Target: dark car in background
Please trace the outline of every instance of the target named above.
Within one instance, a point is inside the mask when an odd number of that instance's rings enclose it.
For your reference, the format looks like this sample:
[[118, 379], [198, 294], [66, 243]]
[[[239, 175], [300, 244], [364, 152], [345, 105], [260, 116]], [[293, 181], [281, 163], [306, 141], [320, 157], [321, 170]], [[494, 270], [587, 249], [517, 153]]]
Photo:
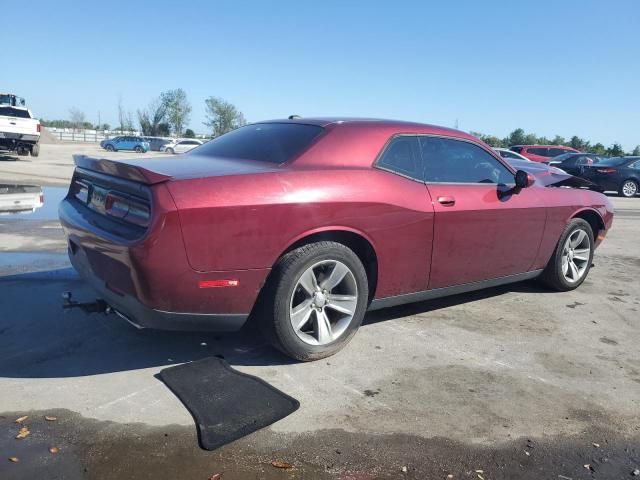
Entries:
[[615, 157], [603, 159], [596, 164], [584, 168], [584, 172], [581, 176], [601, 186], [606, 191], [617, 191], [621, 196], [630, 198], [636, 196], [640, 190], [640, 156], [628, 156], [626, 157]]
[[162, 151], [163, 147], [167, 145], [172, 142], [172, 140], [158, 137], [144, 137], [144, 138], [149, 144], [151, 152], [152, 151]]
[[559, 168], [572, 175], [579, 176], [583, 175], [585, 167], [597, 164], [606, 158], [594, 154], [586, 153], [566, 153], [553, 158], [547, 162], [543, 162], [551, 166]]
[[542, 162], [550, 160], [552, 158], [568, 152], [581, 153], [570, 147], [559, 145], [515, 145], [509, 149], [525, 157], [530, 160], [537, 162]]

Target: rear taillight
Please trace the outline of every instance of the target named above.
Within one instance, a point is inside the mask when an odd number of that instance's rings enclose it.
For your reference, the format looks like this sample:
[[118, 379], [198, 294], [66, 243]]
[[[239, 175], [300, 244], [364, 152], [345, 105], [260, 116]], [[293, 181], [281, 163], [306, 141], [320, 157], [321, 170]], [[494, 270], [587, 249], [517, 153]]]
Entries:
[[110, 191], [106, 196], [105, 201], [105, 212], [109, 215], [123, 220], [130, 223], [142, 226], [148, 226], [150, 221], [150, 210], [149, 206], [145, 204], [124, 196], [119, 195]]
[[89, 189], [88, 185], [78, 180], [74, 180], [71, 185], [70, 190], [70, 194], [75, 198], [85, 204], [88, 202], [88, 197]]
[[40, 133], [41, 131], [42, 126], [41, 125], [39, 122], [37, 125], [37, 132]]
[[614, 168], [598, 168], [597, 167], [596, 172], [606, 174], [610, 174], [615, 173], [618, 171]]

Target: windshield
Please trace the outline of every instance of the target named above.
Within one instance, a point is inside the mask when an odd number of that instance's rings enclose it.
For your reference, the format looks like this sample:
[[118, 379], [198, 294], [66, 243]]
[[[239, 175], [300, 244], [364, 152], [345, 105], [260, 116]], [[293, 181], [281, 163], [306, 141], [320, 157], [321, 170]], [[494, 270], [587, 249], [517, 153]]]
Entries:
[[562, 162], [569, 159], [575, 155], [576, 154], [570, 153], [564, 153], [553, 158], [552, 162]]
[[217, 138], [192, 151], [193, 155], [215, 156], [240, 159], [262, 161], [280, 164], [293, 158], [309, 146], [323, 131], [322, 127], [311, 125], [292, 123], [260, 123], [245, 126], [232, 131]]

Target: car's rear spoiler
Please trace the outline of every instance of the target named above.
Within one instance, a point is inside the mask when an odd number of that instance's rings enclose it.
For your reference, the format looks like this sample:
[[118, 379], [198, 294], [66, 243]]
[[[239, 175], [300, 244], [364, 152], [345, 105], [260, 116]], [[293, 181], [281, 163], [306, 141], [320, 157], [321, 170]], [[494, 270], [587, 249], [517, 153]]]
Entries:
[[143, 167], [119, 161], [93, 157], [85, 155], [75, 154], [73, 157], [75, 163], [78, 167], [129, 180], [149, 185], [160, 183], [170, 180], [173, 176], [149, 170]]

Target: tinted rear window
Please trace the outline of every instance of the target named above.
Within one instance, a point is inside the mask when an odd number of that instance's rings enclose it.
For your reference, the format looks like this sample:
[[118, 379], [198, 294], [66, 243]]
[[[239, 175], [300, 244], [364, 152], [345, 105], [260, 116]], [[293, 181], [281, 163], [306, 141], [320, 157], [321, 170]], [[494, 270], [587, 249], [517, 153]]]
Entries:
[[513, 147], [511, 147], [511, 150], [517, 153], [521, 153], [523, 149], [523, 147], [517, 146]]
[[599, 163], [598, 161], [598, 166], [617, 166], [621, 165], [630, 160], [631, 159], [620, 157], [611, 157], [613, 158], [608, 158], [602, 159]]
[[264, 123], [244, 126], [210, 141], [191, 153], [195, 155], [217, 156], [231, 158], [264, 161], [278, 164], [290, 160], [310, 145], [323, 131], [322, 127], [311, 125], [275, 123]]
[[19, 109], [10, 107], [0, 107], [0, 115], [13, 117], [20, 118], [31, 118], [28, 111], [23, 109]]

